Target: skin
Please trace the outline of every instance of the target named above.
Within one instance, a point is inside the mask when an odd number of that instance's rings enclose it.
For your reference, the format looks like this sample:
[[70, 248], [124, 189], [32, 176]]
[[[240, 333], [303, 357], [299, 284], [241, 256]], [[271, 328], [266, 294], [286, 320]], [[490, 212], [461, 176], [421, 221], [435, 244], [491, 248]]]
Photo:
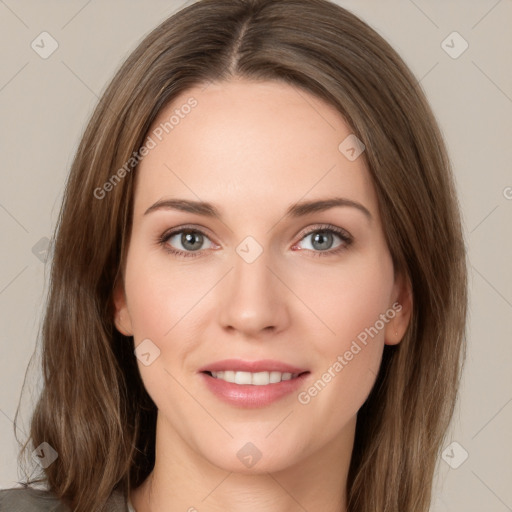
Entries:
[[[357, 414], [375, 383], [385, 344], [398, 344], [404, 333], [411, 314], [410, 284], [395, 274], [380, 219], [376, 193], [363, 156], [350, 162], [337, 148], [352, 131], [338, 112], [320, 99], [285, 83], [234, 80], [186, 90], [161, 112], [153, 129], [194, 96], [198, 103], [143, 159], [137, 171], [132, 232], [122, 279], [115, 292], [115, 322], [119, 331], [134, 338], [135, 347], [149, 337], [161, 353], [148, 367], [137, 361], [144, 384], [158, 408], [155, 469], [145, 482], [130, 495], [137, 512], [190, 511], [256, 511], [283, 512], [303, 510], [346, 511], [346, 481], [353, 446]], [[232, 358], [248, 360], [275, 359], [311, 371], [300, 391], [307, 390], [349, 349], [356, 336], [377, 321], [397, 301], [403, 307], [333, 379], [305, 405], [300, 403], [295, 392], [263, 408], [243, 409], [223, 402], [205, 386], [198, 369], [217, 360]], [[170, 255], [157, 240], [169, 229], [186, 225], [206, 234], [197, 257]], [[363, 205], [371, 213], [371, 220], [356, 207], [342, 206], [296, 218], [284, 217], [286, 209], [297, 202], [335, 197], [345, 197]], [[222, 215], [222, 220], [171, 209], [162, 209], [143, 215], [152, 204], [167, 197], [213, 202]], [[332, 252], [345, 243], [336, 236], [325, 246], [314, 245], [314, 237], [327, 223], [347, 231], [354, 241], [337, 254]], [[249, 265], [235, 249], [249, 235], [264, 249], [260, 256]], [[249, 441], [261, 452], [261, 459], [251, 468], [244, 467], [236, 453]], [[166, 246], [186, 252], [179, 235], [167, 240]]]

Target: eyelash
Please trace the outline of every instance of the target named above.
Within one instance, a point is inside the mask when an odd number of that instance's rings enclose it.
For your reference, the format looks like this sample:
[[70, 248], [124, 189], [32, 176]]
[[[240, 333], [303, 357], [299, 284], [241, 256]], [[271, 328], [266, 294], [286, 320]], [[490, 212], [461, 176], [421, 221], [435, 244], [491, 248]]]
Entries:
[[[336, 235], [344, 242], [334, 249], [325, 251], [312, 251], [308, 249], [305, 250], [312, 252], [314, 257], [333, 256], [345, 251], [353, 242], [352, 237], [344, 230], [330, 224], [316, 226], [312, 229], [302, 234], [299, 242], [308, 236], [318, 232], [327, 233], [332, 233]], [[199, 229], [193, 227], [184, 226], [164, 233], [157, 239], [158, 244], [162, 246], [165, 251], [170, 254], [181, 257], [199, 257], [203, 251], [182, 251], [177, 249], [171, 248], [167, 245], [168, 240], [173, 236], [184, 232], [197, 233], [209, 239], [208, 235]]]

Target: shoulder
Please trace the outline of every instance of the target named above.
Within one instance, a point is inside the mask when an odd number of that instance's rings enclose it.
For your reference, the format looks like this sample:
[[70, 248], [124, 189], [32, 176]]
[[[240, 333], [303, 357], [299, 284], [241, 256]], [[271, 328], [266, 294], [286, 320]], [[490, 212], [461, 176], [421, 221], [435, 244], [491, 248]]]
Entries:
[[50, 491], [36, 489], [27, 487], [7, 489], [0, 490], [0, 512], [30, 512], [34, 511], [49, 512], [69, 512], [69, 508], [64, 504], [54, 495]]
[[[19, 487], [21, 488], [0, 489], [0, 512], [70, 512], [70, 509], [50, 491], [37, 489], [29, 487]], [[125, 512], [128, 508], [123, 494], [118, 491], [114, 491], [109, 499], [107, 504], [109, 512]]]

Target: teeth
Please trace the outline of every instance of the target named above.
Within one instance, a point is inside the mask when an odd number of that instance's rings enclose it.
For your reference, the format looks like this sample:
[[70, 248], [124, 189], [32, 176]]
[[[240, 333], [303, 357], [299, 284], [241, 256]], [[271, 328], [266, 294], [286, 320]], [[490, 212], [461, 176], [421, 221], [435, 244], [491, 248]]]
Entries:
[[286, 372], [283, 373], [275, 371], [270, 372], [266, 371], [254, 373], [239, 371], [221, 371], [217, 372], [211, 372], [212, 376], [215, 378], [223, 380], [227, 382], [243, 385], [252, 385], [261, 386], [288, 380], [298, 377], [299, 374], [294, 374]]
[[270, 383], [269, 376], [269, 372], [260, 372], [252, 374], [248, 373], [250, 377], [250, 382], [246, 382], [249, 384], [258, 385], [266, 385]]
[[270, 383], [277, 383], [281, 381], [282, 374], [280, 373], [282, 372], [273, 371], [271, 372], [270, 373]]
[[236, 372], [235, 375], [235, 383], [238, 384], [252, 384], [252, 374], [248, 372]]

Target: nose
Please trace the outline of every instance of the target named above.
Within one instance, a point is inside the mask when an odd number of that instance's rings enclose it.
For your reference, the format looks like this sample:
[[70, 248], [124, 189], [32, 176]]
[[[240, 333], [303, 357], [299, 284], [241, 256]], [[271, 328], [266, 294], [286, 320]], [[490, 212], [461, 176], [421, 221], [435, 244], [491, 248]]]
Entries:
[[276, 275], [279, 274], [271, 263], [265, 250], [252, 264], [247, 262], [236, 254], [234, 256], [234, 268], [228, 275], [220, 290], [219, 313], [221, 326], [226, 330], [239, 332], [246, 337], [260, 337], [266, 333], [276, 333], [286, 329], [290, 320], [287, 300], [288, 290]]

